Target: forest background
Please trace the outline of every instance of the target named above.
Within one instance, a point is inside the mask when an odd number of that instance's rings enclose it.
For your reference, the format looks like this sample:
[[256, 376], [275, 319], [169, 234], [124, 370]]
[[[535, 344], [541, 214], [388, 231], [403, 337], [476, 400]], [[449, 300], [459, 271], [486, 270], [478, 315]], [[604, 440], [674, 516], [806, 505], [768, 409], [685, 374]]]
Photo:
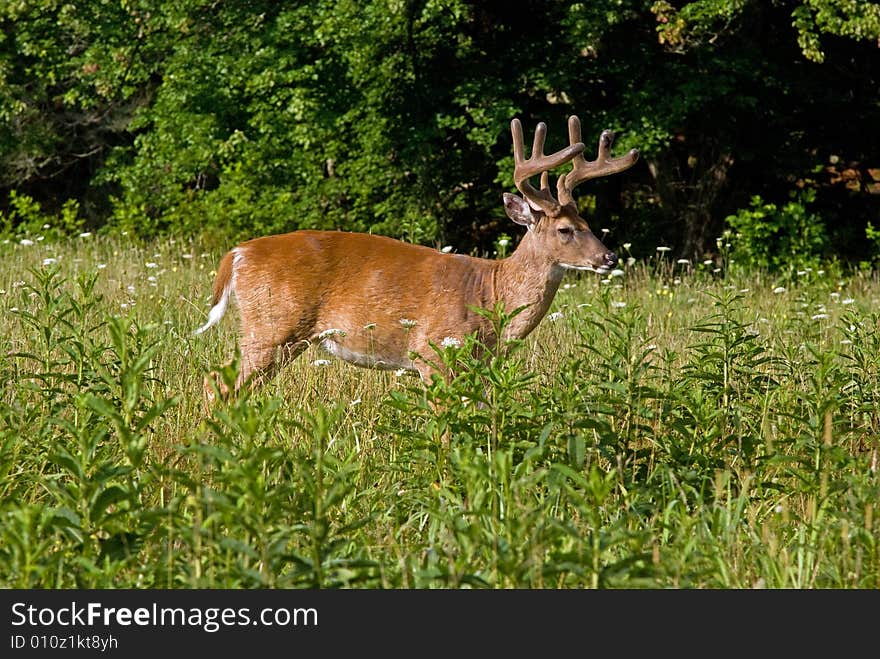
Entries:
[[872, 268], [880, 257], [880, 5], [852, 0], [622, 0], [594, 2], [423, 0], [317, 0], [310, 2], [187, 0], [58, 1], [20, 0], [0, 4], [0, 232], [12, 240], [39, 234], [99, 231], [146, 237], [200, 233], [219, 249], [238, 239], [307, 227], [367, 231], [483, 255], [513, 230], [504, 216], [500, 193], [513, 189], [510, 120], [519, 116], [529, 133], [540, 120], [549, 124], [548, 150], [565, 144], [567, 115], [581, 116], [588, 158], [602, 129], [615, 130], [615, 154], [637, 146], [643, 157], [632, 171], [579, 189], [578, 206], [614, 250], [626, 241], [638, 255], [667, 244], [679, 258], [712, 258], [724, 230], [737, 235], [735, 256], [742, 263], [772, 268], [829, 259]]

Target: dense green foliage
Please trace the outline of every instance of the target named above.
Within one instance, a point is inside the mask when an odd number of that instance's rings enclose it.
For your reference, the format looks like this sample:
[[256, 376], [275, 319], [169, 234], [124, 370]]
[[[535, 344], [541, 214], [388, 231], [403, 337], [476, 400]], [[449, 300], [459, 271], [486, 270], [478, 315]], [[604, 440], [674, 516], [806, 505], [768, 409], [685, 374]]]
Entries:
[[0, 379], [0, 587], [106, 588], [261, 587], [520, 587], [879, 588], [880, 584], [880, 448], [879, 281], [864, 272], [847, 277], [814, 268], [773, 278], [732, 265], [722, 279], [713, 266], [677, 263], [661, 252], [612, 276], [569, 276], [545, 322], [507, 357], [473, 361], [466, 346], [445, 348], [437, 357], [450, 364], [456, 377], [424, 388], [414, 379], [317, 360], [313, 348], [261, 390], [206, 412], [201, 399], [201, 376], [233, 350], [233, 322], [194, 340], [189, 332], [204, 319], [204, 298], [191, 292], [207, 288], [216, 255], [189, 241], [169, 240], [138, 245], [111, 237], [88, 236], [73, 242], [0, 243]]
[[629, 240], [637, 249], [666, 243], [688, 257], [711, 253], [729, 215], [746, 219], [753, 197], [781, 208], [796, 189], [812, 191], [806, 215], [824, 238], [821, 255], [868, 261], [877, 256], [865, 236], [869, 221], [877, 225], [880, 194], [880, 9], [875, 3], [836, 0], [732, 0], [587, 2], [427, 0], [317, 0], [307, 3], [182, 0], [15, 0], [0, 4], [0, 208], [6, 235], [26, 235], [29, 226], [20, 206], [36, 202], [50, 215], [66, 210], [67, 225], [128, 230], [146, 236], [203, 230], [240, 237], [306, 226], [369, 231], [484, 251], [505, 227], [500, 192], [512, 189], [509, 121], [519, 115], [530, 130], [539, 119], [548, 122], [551, 149], [563, 143], [566, 114], [581, 116], [590, 152], [602, 128], [618, 131], [618, 152], [637, 145], [645, 156], [633, 171], [579, 189], [581, 210], [616, 241]]

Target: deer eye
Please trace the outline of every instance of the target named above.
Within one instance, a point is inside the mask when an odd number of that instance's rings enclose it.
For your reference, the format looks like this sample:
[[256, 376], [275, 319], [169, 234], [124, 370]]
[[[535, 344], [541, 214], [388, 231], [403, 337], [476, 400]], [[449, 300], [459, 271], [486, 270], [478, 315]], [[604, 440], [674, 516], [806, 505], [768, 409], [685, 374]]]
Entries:
[[564, 237], [568, 237], [572, 235], [574, 231], [573, 227], [566, 225], [556, 228], [559, 234]]

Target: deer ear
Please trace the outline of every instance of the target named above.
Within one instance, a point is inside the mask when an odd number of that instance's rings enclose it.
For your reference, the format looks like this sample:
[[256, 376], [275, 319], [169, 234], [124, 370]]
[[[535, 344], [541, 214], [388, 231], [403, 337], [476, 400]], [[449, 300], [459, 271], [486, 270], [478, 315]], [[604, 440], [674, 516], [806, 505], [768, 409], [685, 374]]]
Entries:
[[505, 211], [509, 218], [518, 224], [525, 226], [531, 229], [537, 221], [538, 217], [535, 210], [534, 212], [529, 203], [524, 199], [516, 195], [504, 192], [503, 196]]

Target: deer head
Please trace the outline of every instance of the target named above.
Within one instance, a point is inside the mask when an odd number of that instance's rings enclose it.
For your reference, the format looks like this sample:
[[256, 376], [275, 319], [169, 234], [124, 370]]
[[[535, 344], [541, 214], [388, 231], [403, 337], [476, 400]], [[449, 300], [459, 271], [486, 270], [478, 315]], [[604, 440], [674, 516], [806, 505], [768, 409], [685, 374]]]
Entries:
[[[616, 158], [609, 158], [613, 135], [609, 129], [600, 135], [597, 159], [587, 162], [582, 155], [585, 147], [581, 140], [581, 128], [579, 118], [571, 115], [568, 122], [570, 146], [549, 156], [543, 153], [546, 134], [546, 124], [540, 122], [536, 129], [530, 158], [525, 159], [522, 125], [515, 117], [511, 123], [515, 163], [514, 182], [522, 197], [504, 193], [505, 210], [513, 221], [525, 226], [534, 237], [532, 241], [539, 243], [534, 249], [554, 260], [554, 265], [566, 269], [607, 271], [617, 264], [617, 256], [594, 235], [586, 221], [580, 216], [572, 192], [575, 187], [586, 180], [618, 173], [632, 166], [638, 159], [638, 151], [634, 148], [626, 155]], [[549, 170], [568, 162], [572, 162], [572, 170], [557, 179], [557, 198], [553, 198], [549, 185]], [[535, 189], [528, 180], [537, 174], [541, 176], [540, 189]]]

